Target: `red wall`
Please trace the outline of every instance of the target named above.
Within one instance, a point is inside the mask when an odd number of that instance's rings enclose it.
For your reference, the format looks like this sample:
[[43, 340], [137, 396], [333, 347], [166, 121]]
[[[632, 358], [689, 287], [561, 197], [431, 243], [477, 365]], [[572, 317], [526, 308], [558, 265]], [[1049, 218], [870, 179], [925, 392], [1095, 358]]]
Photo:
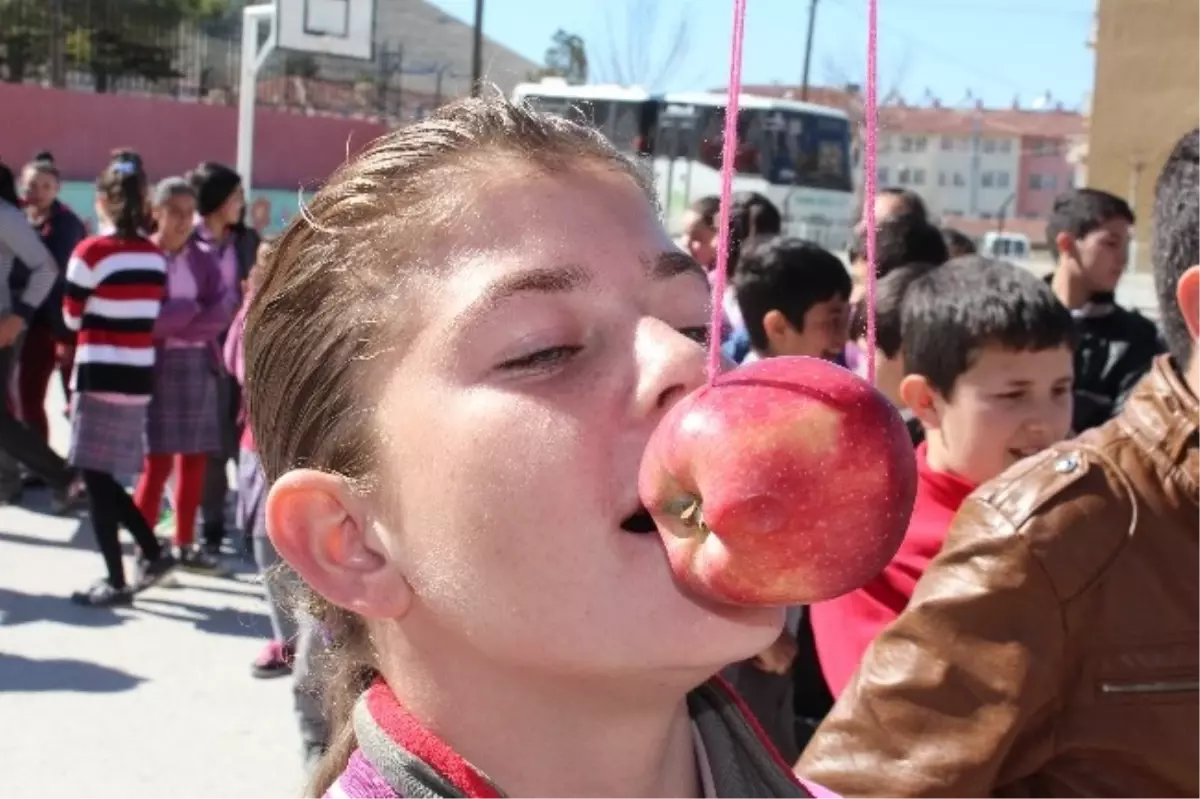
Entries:
[[[87, 93], [50, 89], [31, 85], [0, 83], [0, 159], [16, 170], [39, 150], [51, 150], [66, 180], [92, 180], [105, 163], [111, 149], [130, 146], [141, 153], [152, 178], [181, 174], [207, 159], [234, 165], [236, 161], [236, 108], [138, 96]], [[386, 131], [382, 125], [369, 121], [313, 116], [261, 108], [256, 115], [253, 187], [291, 189], [321, 181], [351, 154]]]

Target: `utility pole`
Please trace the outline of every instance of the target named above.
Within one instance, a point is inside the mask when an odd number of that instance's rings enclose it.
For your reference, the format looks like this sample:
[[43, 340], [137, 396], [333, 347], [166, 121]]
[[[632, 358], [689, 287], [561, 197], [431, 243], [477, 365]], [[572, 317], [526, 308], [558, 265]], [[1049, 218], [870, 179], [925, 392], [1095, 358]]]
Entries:
[[815, 28], [816, 15], [818, 0], [810, 0], [809, 16], [802, 77], [801, 92], [801, 101], [807, 101], [809, 94], [810, 70]]
[[970, 166], [970, 184], [969, 191], [970, 215], [974, 218], [978, 218], [979, 210], [980, 156], [982, 124], [982, 109], [976, 108], [972, 128], [972, 150]]
[[479, 96], [481, 90], [483, 49], [483, 24], [484, 0], [476, 0], [473, 36], [472, 71], [472, 84], [471, 91], [473, 96]]

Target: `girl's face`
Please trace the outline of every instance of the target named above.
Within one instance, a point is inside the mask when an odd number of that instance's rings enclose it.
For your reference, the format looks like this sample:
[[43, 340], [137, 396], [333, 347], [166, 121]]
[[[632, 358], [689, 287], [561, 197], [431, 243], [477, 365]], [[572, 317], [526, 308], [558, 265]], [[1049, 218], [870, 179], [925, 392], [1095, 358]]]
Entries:
[[781, 610], [712, 609], [683, 594], [673, 583], [659, 535], [625, 532], [620, 524], [639, 508], [636, 479], [647, 438], [669, 407], [704, 381], [708, 284], [702, 269], [673, 245], [640, 191], [624, 176], [591, 171], [497, 183], [475, 204], [445, 268], [412, 300], [421, 324], [386, 383], [375, 421], [383, 449], [381, 528], [388, 561], [403, 573], [415, 600], [402, 625], [408, 645], [449, 658], [475, 657], [508, 667], [581, 677], [674, 672], [689, 678], [762, 651], [778, 634]]

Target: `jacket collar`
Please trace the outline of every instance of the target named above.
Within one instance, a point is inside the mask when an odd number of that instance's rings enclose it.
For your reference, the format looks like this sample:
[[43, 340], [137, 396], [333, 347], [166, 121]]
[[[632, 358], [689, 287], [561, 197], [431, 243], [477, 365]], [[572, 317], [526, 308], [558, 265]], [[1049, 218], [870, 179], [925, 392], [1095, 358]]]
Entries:
[[1169, 468], [1186, 482], [1193, 496], [1200, 490], [1200, 403], [1179, 374], [1168, 355], [1156, 357], [1151, 369], [1136, 388], [1127, 401], [1121, 416], [1126, 425], [1153, 457], [1165, 461]]

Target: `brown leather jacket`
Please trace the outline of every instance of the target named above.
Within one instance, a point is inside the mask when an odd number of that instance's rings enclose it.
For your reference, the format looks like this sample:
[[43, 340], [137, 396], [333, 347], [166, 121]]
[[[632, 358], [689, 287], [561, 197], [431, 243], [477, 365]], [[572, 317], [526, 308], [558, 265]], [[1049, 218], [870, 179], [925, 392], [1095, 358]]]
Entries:
[[1018, 465], [971, 496], [958, 514], [942, 551], [927, 570], [906, 610], [873, 644], [854, 679], [803, 754], [797, 772], [845, 796], [1200, 796], [1200, 735], [1198, 731], [1200, 660], [1198, 402], [1164, 357], [1159, 358], [1116, 419]]

